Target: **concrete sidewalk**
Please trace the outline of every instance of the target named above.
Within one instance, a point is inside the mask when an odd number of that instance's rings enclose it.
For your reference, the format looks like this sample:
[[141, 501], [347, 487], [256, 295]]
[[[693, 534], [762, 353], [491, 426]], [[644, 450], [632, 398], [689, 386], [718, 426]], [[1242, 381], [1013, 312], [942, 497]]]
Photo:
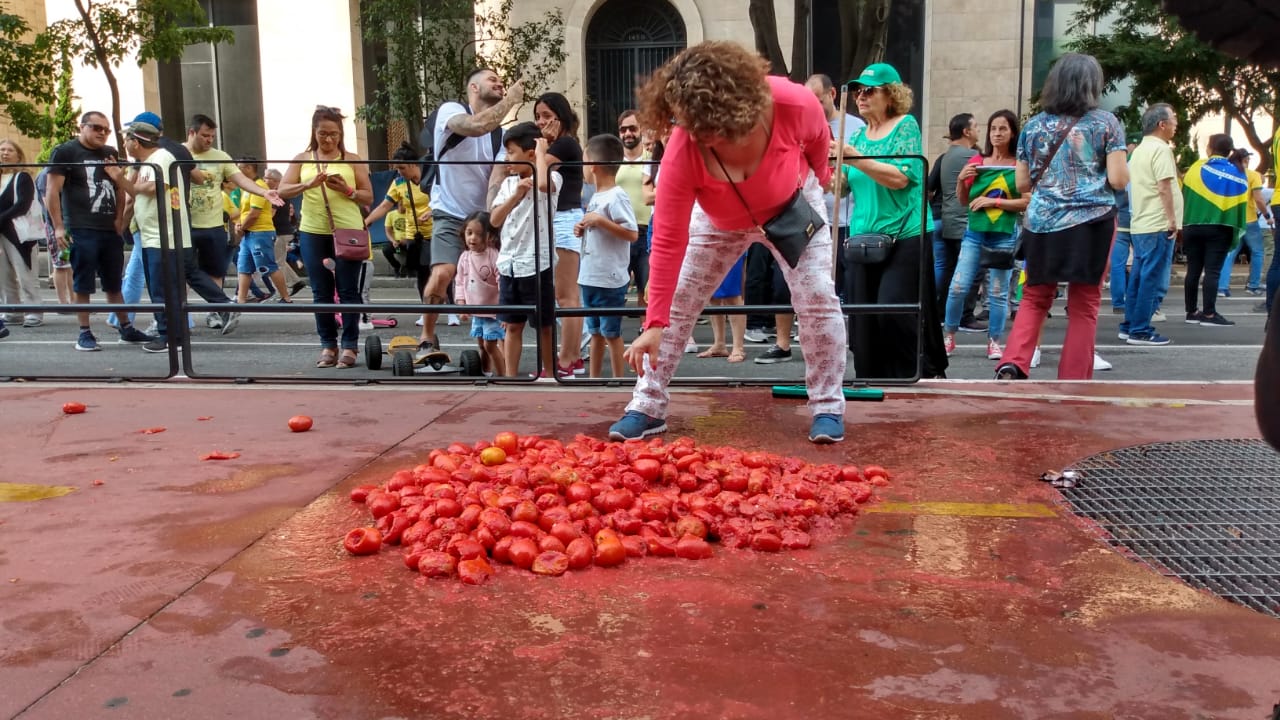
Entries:
[[[6, 425], [4, 482], [68, 487], [67, 494], [24, 503], [0, 483], [0, 591], [5, 610], [0, 627], [0, 717], [43, 718], [771, 718], [1261, 718], [1280, 700], [1280, 623], [1170, 580], [1111, 551], [1036, 476], [1094, 453], [1149, 441], [1256, 436], [1249, 385], [926, 384], [892, 392], [884, 403], [849, 405], [847, 442], [821, 448], [804, 441], [809, 419], [802, 403], [771, 399], [763, 389], [676, 392], [670, 436], [786, 453], [814, 461], [885, 465], [896, 476], [879, 504], [812, 550], [771, 555], [721, 550], [704, 562], [652, 559], [549, 579], [503, 570], [484, 588], [425, 581], [404, 568], [397, 550], [358, 560], [341, 551], [341, 538], [364, 514], [346, 498], [351, 486], [380, 481], [454, 440], [472, 442], [507, 429], [568, 439], [579, 432], [600, 436], [624, 406], [626, 393], [568, 389], [289, 388], [185, 385], [60, 387], [15, 384], [0, 387]], [[297, 412], [315, 417], [314, 431], [290, 434], [284, 421]], [[61, 404], [74, 399], [90, 406], [84, 415], [62, 415]], [[212, 450], [242, 452], [238, 460], [200, 462]]]

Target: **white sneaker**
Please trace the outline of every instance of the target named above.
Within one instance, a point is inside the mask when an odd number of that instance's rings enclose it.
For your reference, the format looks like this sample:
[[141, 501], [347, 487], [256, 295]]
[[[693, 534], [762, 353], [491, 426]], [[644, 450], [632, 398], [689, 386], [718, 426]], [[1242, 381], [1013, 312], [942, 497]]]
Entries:
[[1150, 318], [1150, 322], [1164, 322], [1167, 320], [1166, 316], [1162, 311], [1156, 310]]
[[1033, 356], [1029, 365], [1030, 368], [1038, 368], [1041, 363], [1041, 351], [1039, 347], [1036, 347]]
[[424, 326], [424, 322], [422, 318], [420, 317], [415, 321], [415, 326], [422, 327]]
[[359, 330], [364, 331], [371, 331], [375, 329], [374, 323], [370, 322], [361, 321], [358, 325]]
[[754, 343], [764, 343], [768, 342], [768, 336], [760, 329], [753, 328], [746, 330], [744, 337], [746, 341]]
[[223, 324], [221, 316], [216, 313], [208, 313], [205, 319], [205, 323], [208, 328], [215, 329], [221, 328]]
[[1100, 371], [1110, 371], [1114, 366], [1095, 352], [1093, 356], [1093, 369], [1095, 372]]
[[456, 314], [448, 314], [447, 319], [447, 324], [450, 326], [459, 326], [461, 323], [459, 316]]
[[156, 322], [153, 320], [147, 327], [144, 332], [149, 335], [156, 335], [158, 327]]
[[699, 347], [697, 343], [691, 337], [686, 343], [685, 349], [685, 353], [696, 353], [699, 351]]

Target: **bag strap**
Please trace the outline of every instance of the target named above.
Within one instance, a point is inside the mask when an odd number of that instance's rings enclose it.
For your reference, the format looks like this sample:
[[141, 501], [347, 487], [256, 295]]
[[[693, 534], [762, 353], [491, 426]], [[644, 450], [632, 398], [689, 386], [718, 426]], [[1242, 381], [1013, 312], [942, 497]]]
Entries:
[[414, 232], [414, 239], [421, 237], [421, 233], [418, 227], [418, 215], [416, 211], [416, 205], [413, 196], [413, 185], [405, 179], [405, 189], [411, 209]]
[[1083, 116], [1073, 119], [1063, 132], [1058, 135], [1055, 139], [1043, 161], [1036, 168], [1037, 172], [1032, 174], [1030, 181], [1030, 187], [1028, 193], [1032, 192], [1047, 171], [1052, 161], [1063, 143], [1069, 135], [1072, 130]]
[[763, 228], [756, 219], [745, 199], [730, 176], [725, 166], [713, 148], [707, 149], [716, 161], [735, 194], [746, 211], [753, 224], [763, 233]]
[[[320, 186], [328, 220], [332, 234], [336, 234], [336, 227], [325, 187], [326, 183], [321, 181]], [[323, 172], [320, 166], [317, 153], [313, 150], [313, 159], [316, 164], [318, 174]]]

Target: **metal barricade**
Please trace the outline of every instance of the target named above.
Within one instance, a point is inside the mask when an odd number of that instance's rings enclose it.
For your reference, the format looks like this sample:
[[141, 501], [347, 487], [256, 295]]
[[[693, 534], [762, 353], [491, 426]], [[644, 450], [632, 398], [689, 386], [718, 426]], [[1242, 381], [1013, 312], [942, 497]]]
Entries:
[[[3, 343], [5, 349], [0, 362], [0, 380], [105, 381], [149, 381], [166, 380], [177, 376], [181, 369], [177, 353], [172, 343], [166, 352], [167, 362], [160, 371], [150, 372], [153, 361], [135, 358], [135, 362], [122, 362], [114, 352], [75, 353], [72, 332], [79, 333], [78, 325], [67, 324], [67, 334], [59, 334], [57, 340], [49, 339], [54, 331], [61, 332], [61, 323], [46, 322], [36, 333], [41, 339], [17, 337], [13, 331]], [[0, 304], [0, 313], [9, 314], [69, 315], [83, 312], [96, 313], [133, 312], [138, 319], [145, 313], [165, 313], [171, 325], [176, 317], [172, 303], [135, 302], [73, 303], [66, 304]], [[172, 221], [167, 213], [159, 212], [158, 219], [160, 270], [159, 287], [167, 291], [172, 285], [175, 273], [171, 262], [174, 254], [169, 239]], [[153, 163], [122, 163], [118, 166], [128, 169], [151, 168], [156, 183], [155, 194], [157, 198], [168, 198], [168, 188], [161, 168]], [[59, 251], [53, 239], [53, 230], [47, 221], [43, 224], [52, 280], [54, 271], [52, 259]], [[50, 163], [5, 164], [4, 169], [22, 172], [50, 167]], [[32, 250], [32, 271], [37, 276], [40, 247], [38, 243]], [[132, 252], [141, 258], [143, 250], [135, 234]], [[68, 225], [66, 229], [74, 253], [75, 235]], [[95, 276], [89, 279], [97, 287], [99, 278]], [[115, 200], [125, 202], [122, 191]], [[48, 214], [41, 203], [42, 214], [47, 220]], [[138, 351], [139, 357], [154, 357]], [[80, 368], [88, 368], [85, 372], [73, 372]], [[37, 196], [32, 203], [42, 202]]]
[[[927, 260], [930, 255], [921, 249], [918, 285], [922, 292], [915, 303], [893, 304], [842, 304], [841, 308], [847, 323], [854, 317], [870, 317], [894, 315], [912, 315], [920, 329], [916, 332], [915, 371], [912, 376], [892, 378], [855, 376], [853, 357], [848, 361], [844, 385], [850, 387], [878, 385], [906, 385], [918, 382], [923, 374], [924, 302], [932, 303], [935, 299], [922, 297], [926, 286], [925, 273], [933, 271]], [[686, 386], [747, 386], [804, 384], [804, 362], [787, 363], [798, 371], [789, 375], [676, 375], [670, 384]], [[792, 305], [703, 306], [700, 317], [764, 314], [771, 315], [795, 312]], [[619, 308], [566, 309], [556, 307], [556, 318], [598, 316], [607, 317], [643, 318], [646, 310], [641, 306]], [[634, 375], [621, 378], [571, 378], [556, 376], [559, 383], [577, 386], [621, 386], [634, 384]], [[922, 233], [920, 243], [931, 242], [927, 219], [927, 196], [922, 182], [920, 186], [920, 213]], [[921, 178], [928, 176], [928, 160], [922, 155], [863, 156], [875, 160], [905, 160], [921, 163]], [[565, 165], [584, 166], [616, 165], [616, 163], [578, 162], [554, 164], [552, 170]], [[832, 226], [832, 243], [839, 245], [838, 228]], [[850, 328], [846, 323], [846, 341], [851, 351], [852, 343]], [[548, 215], [555, 214], [548, 201]], [[663, 219], [655, 213], [654, 220], [660, 223]], [[823, 342], [820, 337], [807, 342]]]

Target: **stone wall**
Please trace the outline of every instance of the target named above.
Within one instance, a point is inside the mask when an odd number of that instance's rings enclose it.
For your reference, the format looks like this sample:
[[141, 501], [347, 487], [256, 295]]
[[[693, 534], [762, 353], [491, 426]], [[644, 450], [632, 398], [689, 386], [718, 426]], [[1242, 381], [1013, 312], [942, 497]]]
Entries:
[[[945, 147], [948, 121], [955, 114], [969, 112], [976, 116], [985, 136], [985, 122], [992, 112], [1008, 108], [1023, 117], [1029, 105], [1031, 76], [1032, 28], [1034, 17], [1034, 0], [935, 0], [928, 3], [926, 21], [925, 89], [916, 89], [917, 102], [921, 102], [926, 156], [934, 159]], [[1022, 86], [1021, 104], [1019, 108], [1019, 82]], [[1020, 45], [1020, 33], [1024, 33], [1026, 41]], [[1025, 17], [1025, 29], [1019, 20]]]

